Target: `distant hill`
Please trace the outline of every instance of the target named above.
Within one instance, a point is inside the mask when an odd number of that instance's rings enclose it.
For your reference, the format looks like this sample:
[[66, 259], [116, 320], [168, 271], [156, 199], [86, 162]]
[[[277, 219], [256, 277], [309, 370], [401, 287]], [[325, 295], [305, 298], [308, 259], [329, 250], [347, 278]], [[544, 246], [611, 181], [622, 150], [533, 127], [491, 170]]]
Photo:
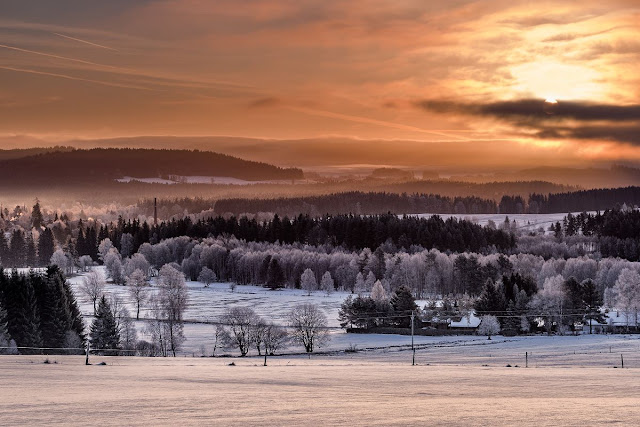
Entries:
[[191, 176], [212, 176], [231, 177], [250, 181], [303, 179], [303, 171], [295, 168], [282, 168], [264, 163], [243, 160], [232, 156], [211, 152], [183, 150], [127, 149], [91, 149], [89, 150], [70, 150], [50, 152], [8, 159], [0, 154], [0, 181], [6, 184], [16, 183], [21, 185], [43, 183], [82, 183], [113, 180], [126, 176], [140, 178], [161, 177], [170, 175]]
[[475, 182], [504, 181], [510, 181], [519, 180], [528, 181], [543, 180], [549, 182], [566, 184], [572, 186], [578, 186], [586, 189], [597, 188], [603, 188], [622, 187], [640, 185], [640, 169], [626, 166], [614, 165], [609, 168], [579, 168], [557, 167], [545, 167], [529, 168], [513, 173], [499, 173], [482, 176], [475, 175], [459, 176], [455, 178]]
[[50, 147], [18, 149], [0, 150], [0, 160], [4, 160], [13, 159], [31, 156], [47, 153], [59, 151], [71, 151], [74, 149], [72, 147], [58, 146]]

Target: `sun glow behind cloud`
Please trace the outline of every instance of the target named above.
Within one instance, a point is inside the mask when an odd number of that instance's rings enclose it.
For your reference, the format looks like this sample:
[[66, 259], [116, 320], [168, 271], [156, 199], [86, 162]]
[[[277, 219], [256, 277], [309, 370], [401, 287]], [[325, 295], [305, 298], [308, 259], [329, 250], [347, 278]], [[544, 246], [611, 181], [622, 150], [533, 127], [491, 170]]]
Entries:
[[515, 121], [456, 112], [442, 114], [415, 107], [417, 99], [442, 99], [459, 103], [485, 103], [524, 99], [557, 99], [560, 107], [566, 101], [632, 105], [640, 103], [640, 78], [636, 72], [640, 57], [640, 10], [636, 1], [613, 0], [605, 6], [595, 0], [548, 5], [521, 0], [495, 0], [442, 2], [418, 0], [399, 2], [364, 1], [357, 4], [330, 0], [311, 7], [303, 2], [284, 3], [273, 0], [251, 0], [241, 7], [234, 1], [175, 0], [130, 2], [118, 1], [76, 7], [74, 14], [62, 14], [48, 2], [40, 0], [28, 5], [17, 2], [8, 6], [0, 22], [4, 45], [17, 49], [1, 49], [0, 125], [5, 133], [90, 136], [99, 137], [156, 134], [191, 135], [223, 135], [277, 138], [312, 138], [328, 134], [364, 139], [435, 141], [468, 141], [469, 145], [493, 141], [548, 150], [551, 157], [562, 145], [575, 144], [586, 149], [572, 151], [585, 157], [627, 155], [634, 147], [622, 149], [618, 143], [634, 133], [629, 126], [610, 138], [600, 122], [578, 135], [555, 117], [542, 132]]

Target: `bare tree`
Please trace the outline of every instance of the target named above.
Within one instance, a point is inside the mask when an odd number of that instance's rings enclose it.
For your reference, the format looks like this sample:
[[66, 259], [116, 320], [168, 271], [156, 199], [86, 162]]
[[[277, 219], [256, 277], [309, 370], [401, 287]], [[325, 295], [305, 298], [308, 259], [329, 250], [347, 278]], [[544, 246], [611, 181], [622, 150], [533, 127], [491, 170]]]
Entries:
[[126, 283], [129, 288], [129, 294], [136, 304], [136, 320], [139, 320], [140, 311], [141, 305], [145, 303], [149, 298], [149, 287], [144, 273], [141, 269], [136, 269], [130, 276], [126, 278]]
[[230, 341], [228, 334], [224, 327], [221, 325], [216, 325], [214, 337], [214, 343], [213, 347], [212, 356], [215, 357], [216, 350], [220, 347], [224, 348], [226, 344]]
[[170, 350], [174, 357], [182, 344], [184, 340], [183, 327], [183, 313], [187, 304], [187, 290], [185, 284], [185, 278], [182, 272], [169, 265], [166, 265], [161, 268], [158, 281], [160, 288], [158, 295], [158, 300], [160, 308], [159, 314], [166, 324], [168, 332], [168, 342]]
[[286, 348], [288, 344], [290, 339], [289, 335], [284, 327], [272, 324], [267, 324], [264, 330], [263, 341], [265, 355], [274, 355], [278, 350]]
[[252, 328], [258, 322], [259, 318], [253, 309], [246, 307], [232, 307], [227, 310], [221, 318], [221, 323], [227, 325], [229, 330], [230, 344], [232, 344], [239, 349], [241, 356], [245, 356], [248, 352], [253, 339]]
[[93, 303], [94, 315], [95, 316], [97, 312], [97, 302], [103, 294], [103, 291], [105, 283], [104, 278], [99, 271], [93, 270], [88, 273], [83, 279], [80, 289], [81, 293], [89, 299]]
[[329, 340], [329, 336], [327, 328], [327, 318], [317, 305], [309, 303], [304, 303], [293, 308], [289, 315], [289, 323], [292, 330], [291, 334], [293, 341], [298, 343], [304, 347], [307, 353], [312, 353], [315, 348], [323, 345]]

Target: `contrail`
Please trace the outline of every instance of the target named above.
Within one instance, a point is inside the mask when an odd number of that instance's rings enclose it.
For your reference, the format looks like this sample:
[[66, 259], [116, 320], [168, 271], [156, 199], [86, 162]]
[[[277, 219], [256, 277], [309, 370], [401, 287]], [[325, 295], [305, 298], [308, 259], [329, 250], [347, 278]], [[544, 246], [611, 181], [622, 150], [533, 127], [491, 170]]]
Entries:
[[118, 50], [104, 45], [102, 45], [85, 40], [84, 40], [66, 35], [54, 32], [52, 34], [82, 43], [101, 48], [109, 50], [118, 52]]
[[97, 63], [89, 61], [73, 58], [62, 56], [26, 49], [0, 44], [0, 48], [3, 48], [22, 52], [54, 58], [79, 63], [101, 67], [105, 67], [113, 69], [117, 69], [129, 71], [134, 71], [128, 69], [109, 65]]
[[355, 122], [373, 124], [386, 127], [423, 133], [466, 141], [470, 141], [471, 139], [455, 135], [424, 129], [417, 127], [380, 120], [372, 119], [364, 117], [350, 115], [321, 110], [312, 109], [301, 107], [288, 106], [287, 108], [304, 113], [308, 114], [340, 119]]
[[62, 74], [40, 71], [28, 69], [9, 67], [5, 66], [0, 66], [0, 70], [1, 69], [18, 72], [22, 72], [32, 74], [56, 77], [71, 80], [81, 81], [98, 84], [106, 86], [126, 88], [149, 91], [164, 92], [163, 90], [146, 87], [142, 86], [123, 84], [103, 81], [99, 80], [89, 79], [78, 77]]
[[[247, 84], [224, 81], [207, 81], [201, 82], [194, 80], [187, 80], [180, 78], [166, 77], [159, 75], [155, 75], [133, 69], [88, 61], [71, 57], [62, 56], [8, 45], [0, 44], [0, 48], [3, 48], [26, 53], [58, 59], [97, 67], [101, 67], [119, 71], [129, 75], [140, 76], [155, 79], [163, 79], [183, 82], [183, 84], [194, 83], [199, 86], [209, 88], [213, 85], [226, 86], [229, 90], [244, 91], [250, 90], [254, 91], [258, 89]], [[171, 83], [157, 82], [151, 84], [171, 85]]]

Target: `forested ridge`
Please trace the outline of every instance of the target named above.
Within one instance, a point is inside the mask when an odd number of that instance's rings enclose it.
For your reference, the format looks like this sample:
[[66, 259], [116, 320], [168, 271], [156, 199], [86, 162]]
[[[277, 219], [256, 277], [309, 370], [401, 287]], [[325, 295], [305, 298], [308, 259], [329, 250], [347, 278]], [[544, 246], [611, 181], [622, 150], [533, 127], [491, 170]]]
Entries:
[[188, 176], [222, 176], [250, 180], [287, 180], [303, 178], [302, 170], [293, 168], [282, 168], [264, 163], [243, 160], [232, 156], [211, 152], [183, 150], [121, 149], [99, 149], [81, 150], [75, 149], [68, 151], [58, 151], [11, 159], [0, 160], [0, 179], [6, 183], [33, 184], [46, 182], [61, 183], [77, 183], [89, 181], [111, 180], [127, 176], [145, 178], [173, 175]]

